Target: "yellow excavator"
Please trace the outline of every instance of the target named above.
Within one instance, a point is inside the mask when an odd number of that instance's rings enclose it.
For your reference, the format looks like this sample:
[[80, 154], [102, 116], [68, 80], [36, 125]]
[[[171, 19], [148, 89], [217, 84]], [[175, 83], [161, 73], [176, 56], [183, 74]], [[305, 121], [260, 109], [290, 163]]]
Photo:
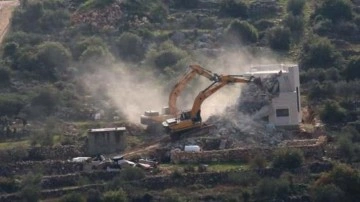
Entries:
[[183, 132], [196, 130], [200, 128], [208, 126], [202, 122], [201, 113], [201, 106], [204, 101], [210, 96], [216, 92], [223, 87], [229, 84], [240, 83], [248, 83], [252, 82], [262, 88], [261, 82], [260, 78], [256, 78], [252, 76], [234, 75], [220, 75], [211, 73], [208, 78], [213, 82], [205, 89], [199, 93], [195, 99], [191, 110], [183, 112], [177, 117], [167, 119], [162, 123], [168, 132], [173, 136], [181, 135]]
[[141, 124], [146, 125], [149, 127], [156, 125], [161, 125], [162, 122], [168, 120], [166, 119], [176, 118], [178, 115], [179, 110], [178, 110], [176, 105], [177, 99], [184, 89], [189, 82], [197, 75], [203, 76], [207, 78], [211, 81], [214, 81], [216, 78], [216, 74], [212, 73], [211, 71], [204, 68], [199, 65], [189, 65], [188, 69], [185, 74], [183, 74], [175, 85], [172, 89], [169, 96], [168, 107], [164, 107], [161, 115], [158, 111], [146, 111], [142, 116], [141, 114], [140, 120]]

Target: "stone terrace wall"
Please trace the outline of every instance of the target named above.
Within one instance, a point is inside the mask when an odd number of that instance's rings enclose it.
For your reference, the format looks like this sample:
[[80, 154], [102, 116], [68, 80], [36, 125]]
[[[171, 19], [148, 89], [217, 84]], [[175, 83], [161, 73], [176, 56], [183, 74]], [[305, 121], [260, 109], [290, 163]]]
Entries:
[[12, 149], [0, 150], [0, 158], [2, 163], [7, 162], [23, 161], [36, 160], [43, 160], [47, 159], [58, 160], [64, 160], [69, 159], [73, 157], [79, 156], [83, 156], [84, 155], [84, 151], [78, 146], [70, 145], [65, 146], [43, 147], [33, 147], [28, 149], [23, 147], [13, 148]]
[[32, 171], [37, 171], [44, 174], [45, 175], [55, 175], [72, 173], [82, 171], [83, 167], [81, 163], [77, 163], [64, 161], [51, 160], [48, 160], [44, 161], [19, 161], [19, 162], [2, 165], [0, 165], [0, 176], [24, 175]]
[[48, 159], [65, 160], [70, 159], [73, 157], [79, 156], [83, 156], [84, 155], [84, 151], [78, 146], [71, 145], [67, 145], [65, 146], [44, 147], [34, 147], [29, 150], [28, 159], [31, 160], [43, 160]]
[[[200, 163], [223, 162], [246, 162], [252, 158], [257, 155], [261, 155], [266, 158], [270, 158], [275, 150], [283, 147], [279, 147], [275, 148], [242, 148], [221, 150], [217, 150], [197, 152], [187, 152], [175, 150], [171, 152], [171, 162], [176, 163]], [[324, 153], [323, 147], [326, 142], [326, 136], [320, 136], [319, 138], [314, 140], [302, 141], [294, 143], [288, 142], [284, 147], [291, 148], [297, 148], [303, 151], [306, 157], [322, 157]]]

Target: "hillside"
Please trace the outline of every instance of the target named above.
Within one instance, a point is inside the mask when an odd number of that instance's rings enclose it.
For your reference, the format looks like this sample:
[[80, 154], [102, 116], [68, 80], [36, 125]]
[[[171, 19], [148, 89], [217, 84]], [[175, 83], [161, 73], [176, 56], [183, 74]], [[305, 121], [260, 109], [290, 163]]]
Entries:
[[[0, 126], [0, 154], [5, 160], [0, 166], [4, 170], [0, 177], [0, 199], [20, 199], [15, 197], [31, 197], [23, 193], [27, 184], [39, 188], [37, 198], [60, 198], [62, 188], [67, 192], [88, 193], [89, 189], [96, 190], [97, 197], [114, 194], [132, 201], [152, 201], [183, 201], [265, 201], [274, 200], [297, 201], [356, 201], [359, 191], [360, 131], [358, 95], [360, 91], [360, 0], [324, 0], [316, 1], [294, 0], [21, 0], [13, 11], [9, 26], [4, 18], [11, 15], [11, 9], [4, 4], [16, 5], [16, 1], [0, 1]], [[170, 90], [190, 64], [198, 64], [214, 72], [234, 75], [245, 74], [252, 65], [266, 65], [279, 63], [294, 63], [299, 65], [303, 119], [298, 130], [290, 131], [279, 129], [270, 134], [261, 123], [249, 121], [247, 117], [237, 113], [234, 107], [241, 90], [231, 87], [205, 103], [202, 109], [204, 122], [210, 120], [241, 138], [222, 137], [219, 130], [212, 134], [171, 142], [168, 136], [157, 128], [145, 128], [138, 120], [145, 110], [159, 110], [167, 103]], [[131, 177], [106, 173], [95, 174], [79, 172], [77, 165], [66, 162], [65, 153], [72, 157], [85, 154], [84, 145], [88, 129], [92, 128], [126, 126], [129, 132], [128, 143], [124, 152], [133, 158], [151, 154], [164, 159], [164, 165], [153, 171], [126, 170]], [[216, 159], [216, 163], [208, 165], [209, 173], [200, 173], [201, 162], [189, 163], [195, 156], [179, 155], [179, 165], [170, 164], [168, 159], [172, 150], [187, 144], [201, 144], [206, 149], [205, 156], [197, 157], [207, 162]], [[189, 108], [198, 92], [204, 88], [207, 83], [200, 79], [189, 84], [180, 97], [178, 103], [180, 109]], [[24, 175], [28, 171], [35, 171], [38, 164], [43, 168], [36, 180]], [[63, 183], [53, 187], [45, 187], [47, 182], [55, 184], [59, 181]], [[29, 170], [21, 168], [22, 161], [28, 162]], [[64, 165], [64, 170], [60, 171], [55, 169], [57, 163]], [[225, 162], [233, 154], [237, 160]], [[21, 178], [23, 185], [15, 185], [15, 181]], [[10, 175], [8, 170], [15, 167], [17, 171]], [[336, 177], [344, 175], [345, 183]], [[192, 175], [200, 179], [194, 183]], [[156, 187], [152, 181], [160, 182]]]

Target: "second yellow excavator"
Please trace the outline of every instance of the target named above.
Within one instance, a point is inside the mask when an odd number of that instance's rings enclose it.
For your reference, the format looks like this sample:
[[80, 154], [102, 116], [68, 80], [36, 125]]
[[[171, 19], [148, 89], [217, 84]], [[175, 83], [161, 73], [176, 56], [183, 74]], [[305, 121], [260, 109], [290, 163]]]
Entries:
[[170, 93], [168, 103], [168, 107], [164, 107], [162, 113], [160, 114], [159, 112], [155, 111], [146, 111], [142, 116], [141, 114], [140, 120], [141, 124], [147, 125], [149, 127], [155, 126], [162, 123], [164, 121], [171, 118], [176, 118], [178, 115], [179, 110], [178, 110], [176, 105], [177, 99], [184, 89], [189, 82], [197, 75], [203, 76], [210, 80], [210, 81], [214, 81], [215, 78], [216, 80], [216, 74], [215, 74], [199, 65], [189, 65], [189, 67], [186, 73], [182, 75], [176, 84], [175, 84]]
[[202, 121], [201, 114], [201, 106], [204, 101], [210, 96], [216, 92], [223, 87], [229, 84], [240, 83], [248, 83], [252, 82], [256, 84], [262, 89], [261, 80], [252, 76], [234, 75], [225, 75], [211, 74], [210, 80], [213, 81], [208, 87], [199, 93], [195, 99], [191, 110], [183, 112], [177, 117], [165, 120], [162, 124], [171, 135], [174, 136], [180, 135], [184, 132], [191, 131], [195, 129], [199, 129], [206, 126]]

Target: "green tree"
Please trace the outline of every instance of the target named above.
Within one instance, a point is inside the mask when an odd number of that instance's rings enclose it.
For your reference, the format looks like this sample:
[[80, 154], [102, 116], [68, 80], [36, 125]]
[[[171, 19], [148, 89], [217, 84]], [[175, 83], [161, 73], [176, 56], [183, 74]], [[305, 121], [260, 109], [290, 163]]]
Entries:
[[347, 0], [323, 0], [319, 7], [315, 10], [315, 13], [331, 20], [335, 22], [343, 20], [351, 20], [353, 17], [351, 3]]
[[327, 38], [317, 37], [312, 37], [304, 42], [302, 46], [299, 60], [300, 66], [303, 69], [318, 68], [322, 68], [326, 69], [331, 67], [335, 67], [339, 68], [342, 67], [343, 59], [341, 55], [331, 43]]
[[306, 2], [305, 0], [289, 0], [287, 3], [287, 11], [292, 14], [296, 16], [297, 15], [301, 15], [303, 12]]
[[274, 168], [285, 169], [293, 169], [298, 168], [303, 165], [302, 164], [304, 160], [304, 157], [302, 151], [297, 149], [279, 149], [274, 153], [273, 162], [273, 166]]
[[305, 24], [303, 16], [296, 16], [292, 14], [289, 14], [285, 17], [284, 22], [285, 26], [289, 28], [291, 32], [293, 32], [302, 33], [304, 29], [304, 24]]
[[15, 60], [16, 54], [19, 47], [19, 44], [15, 42], [8, 42], [6, 43], [5, 44], [3, 50], [3, 58], [8, 58], [12, 60]]
[[246, 18], [248, 17], [248, 6], [245, 2], [237, 0], [223, 0], [225, 1], [221, 1], [220, 12], [223, 15], [232, 17], [237, 18], [239, 17]]
[[23, 200], [29, 202], [35, 202], [39, 201], [40, 197], [40, 192], [41, 190], [40, 185], [41, 179], [41, 175], [32, 173], [28, 173], [25, 177], [24, 175], [23, 178], [21, 182], [21, 188], [20, 195]]
[[2, 93], [0, 96], [0, 116], [6, 116], [4, 115], [10, 116], [14, 116], [18, 114], [25, 105], [26, 101], [23, 96], [22, 96], [17, 93]]
[[37, 107], [41, 107], [41, 109], [43, 109], [46, 115], [50, 115], [56, 108], [61, 102], [58, 95], [58, 90], [54, 88], [51, 86], [47, 86], [40, 89], [36, 96], [33, 97], [31, 101], [31, 106], [36, 108]]
[[323, 108], [320, 113], [320, 117], [322, 121], [328, 124], [332, 124], [341, 123], [345, 120], [346, 114], [346, 113], [345, 109], [340, 106], [339, 105], [336, 101], [328, 101]]
[[333, 184], [329, 184], [315, 188], [312, 195], [314, 202], [332, 202], [343, 201], [344, 199], [344, 193], [340, 188]]
[[345, 137], [340, 137], [338, 141], [337, 142], [337, 149], [340, 155], [350, 163], [355, 153], [354, 152], [355, 150], [354, 145], [351, 140], [347, 137], [343, 136]]
[[70, 14], [67, 10], [63, 9], [59, 9], [57, 10], [46, 10], [44, 13], [44, 14], [39, 21], [39, 27], [40, 25], [42, 31], [46, 33], [51, 33], [59, 31], [63, 29], [68, 25], [70, 24]]
[[257, 42], [258, 38], [258, 33], [255, 27], [247, 22], [245, 21], [233, 20], [230, 24], [226, 29], [225, 31], [226, 35], [226, 37], [230, 39], [231, 42], [233, 42], [233, 40], [237, 40], [245, 44], [249, 44], [252, 43]]
[[137, 35], [132, 33], [126, 32], [125, 32], [117, 39], [116, 44], [119, 55], [121, 58], [130, 61], [138, 61], [142, 59], [143, 59], [145, 51], [144, 52], [145, 47], [143, 47], [142, 39]]
[[289, 50], [291, 41], [291, 36], [290, 29], [288, 28], [280, 27], [277, 27], [270, 29], [267, 36], [269, 43], [270, 47], [275, 50], [282, 50], [286, 51]]
[[[358, 171], [345, 164], [337, 164], [331, 171], [327, 173], [323, 173], [314, 183], [314, 189], [316, 189], [326, 185], [331, 185], [332, 184], [341, 189], [341, 191], [337, 191], [336, 190], [337, 195], [341, 196], [345, 196], [344, 201], [355, 201], [359, 198], [360, 188], [360, 176]], [[342, 193], [340, 192], [343, 191], [344, 195], [339, 193]]]
[[258, 199], [262, 201], [272, 201], [275, 199], [286, 199], [286, 198], [290, 193], [290, 189], [289, 182], [285, 180], [279, 179], [267, 178], [261, 179], [255, 188], [255, 193]]
[[59, 72], [64, 72], [69, 65], [71, 61], [71, 52], [60, 43], [58, 42], [44, 42], [37, 47], [38, 50], [37, 55], [37, 63], [41, 65], [40, 69], [40, 73], [44, 73], [44, 76], [56, 77], [56, 73]]
[[10, 83], [11, 75], [10, 69], [6, 67], [1, 67], [0, 65], [0, 84], [5, 85], [9, 84]]
[[349, 80], [360, 79], [360, 56], [356, 56], [351, 58], [347, 66], [345, 71], [346, 79]]

